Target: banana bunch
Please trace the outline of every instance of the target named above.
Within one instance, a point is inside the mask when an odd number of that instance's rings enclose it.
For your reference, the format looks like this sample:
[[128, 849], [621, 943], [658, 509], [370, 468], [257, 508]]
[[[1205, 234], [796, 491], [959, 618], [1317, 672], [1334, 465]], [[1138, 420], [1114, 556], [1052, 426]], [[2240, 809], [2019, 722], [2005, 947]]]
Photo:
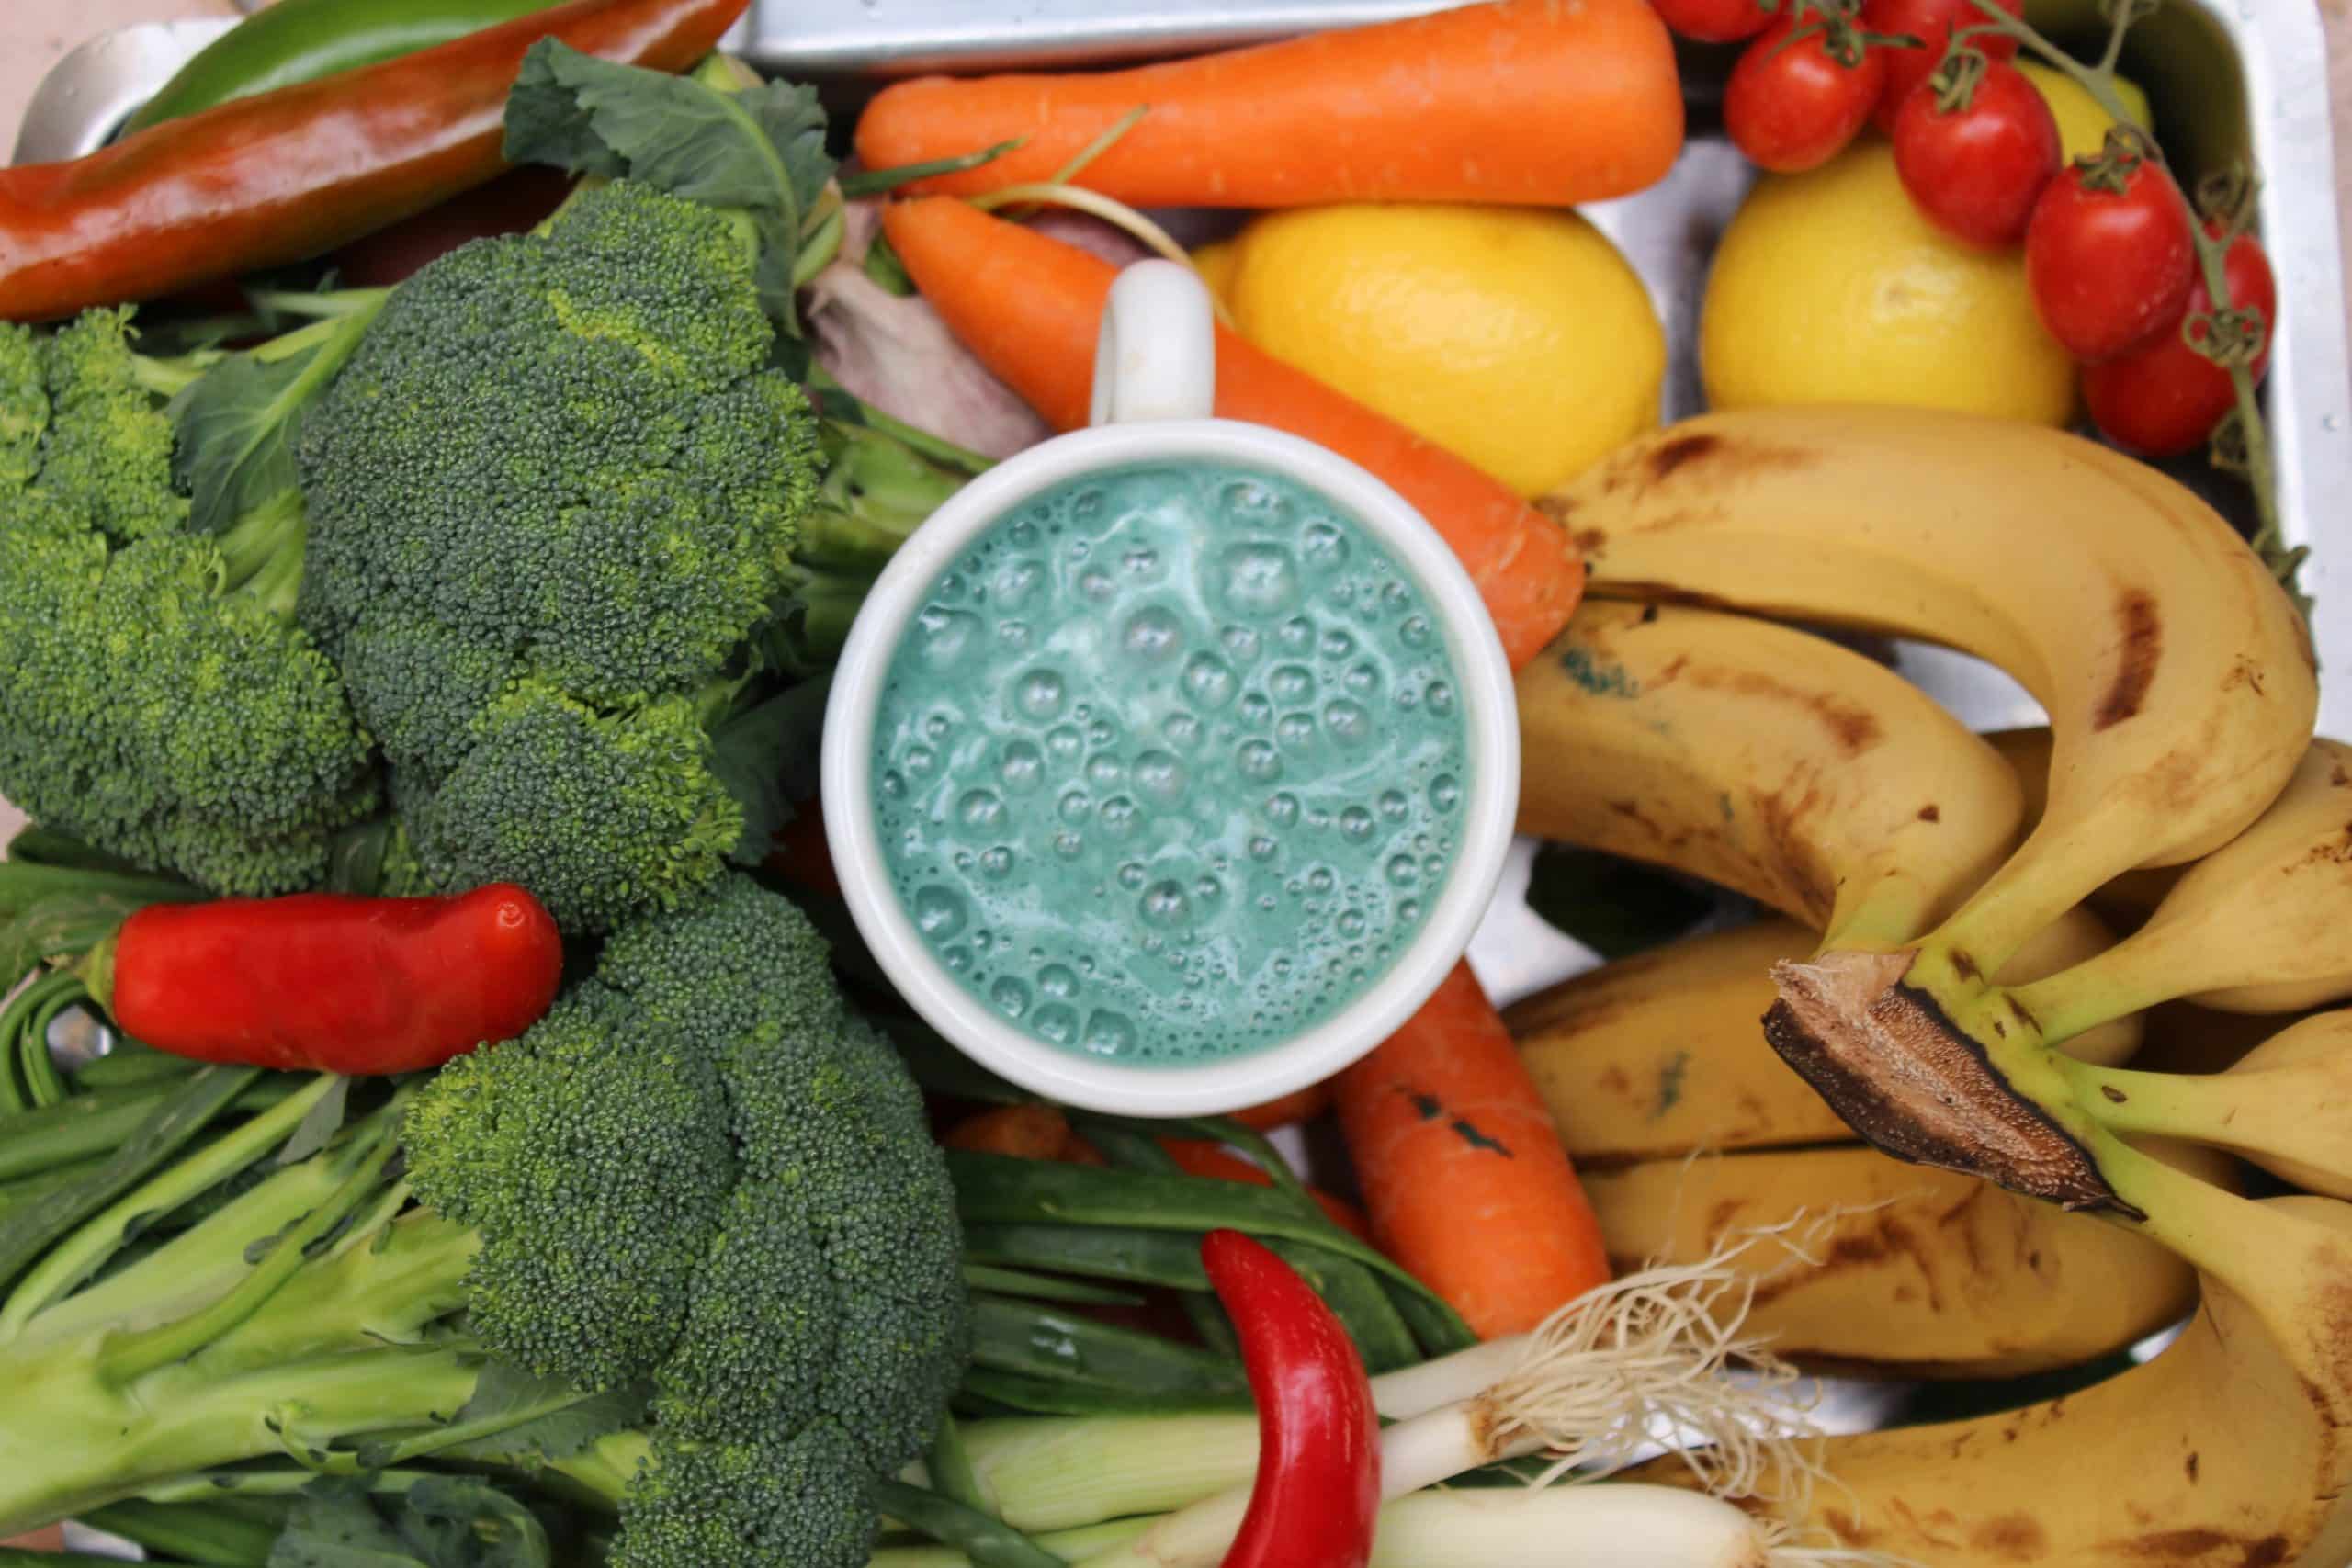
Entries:
[[[1810, 1244], [1748, 1249], [1735, 1264], [1758, 1282], [1747, 1322], [1792, 1360], [1913, 1376], [1999, 1376], [2047, 1370], [2108, 1352], [2177, 1319], [2194, 1299], [2192, 1272], [2156, 1246], [1962, 1179], [1917, 1170], [1860, 1145], [1840, 1117], [1765, 1044], [1758, 1022], [1773, 999], [1772, 965], [1814, 953], [1825, 930], [1847, 943], [1901, 942], [1951, 911], [2013, 851], [2028, 824], [2028, 792], [2016, 767], [1906, 680], [1841, 645], [1754, 617], [1679, 606], [1589, 602], [1518, 683], [1525, 764], [1521, 830], [1670, 866], [1731, 887], [1790, 917], [1691, 939], [1597, 969], [1516, 1005], [1505, 1015], [1586, 1181], [1611, 1252], [1621, 1264], [1706, 1258], [1728, 1228], [1819, 1223]], [[2020, 981], [2065, 970], [2108, 949], [2112, 933], [2086, 910], [2073, 910], [2026, 946], [2005, 973]], [[2068, 1049], [2101, 1065], [2124, 1061], [2139, 1042], [2139, 1020], [2127, 1015], [2084, 1032]], [[1692, 1151], [1738, 1152], [1692, 1168]], [[2072, 1301], [2086, 1280], [2102, 1280], [2101, 1293]]]
[[[1814, 1538], [1946, 1568], [2037, 1561], [2085, 1568], [2341, 1567], [2352, 1559], [2352, 1011], [2306, 1018], [2240, 1056], [2235, 1039], [2215, 1050], [2226, 1071], [2187, 1074], [2126, 1066], [2086, 1040], [2162, 1004], [2168, 1018], [2301, 1011], [2352, 997], [2352, 748], [2312, 738], [2316, 679], [2302, 623], [2251, 550], [2191, 493], [2132, 460], [2065, 435], [1939, 414], [1843, 408], [1710, 415], [1634, 445], [1550, 502], [1587, 550], [1595, 594], [1924, 638], [1979, 655], [2012, 673], [2052, 716], [2047, 738], [2006, 738], [2021, 836], [1978, 875], [1957, 842], [1894, 824], [1894, 796], [1775, 776], [1719, 803], [1718, 820], [1756, 819], [1705, 863], [1727, 867], [1758, 845], [1781, 851], [1747, 878], [1756, 896], [1825, 934], [1817, 953], [1772, 958], [1769, 1043], [1859, 1134], [1889, 1155], [2043, 1201], [2046, 1221], [2098, 1219], [2114, 1241], [2156, 1246], [2197, 1275], [2197, 1314], [2162, 1355], [2083, 1393], [1983, 1419], [1825, 1440], [1816, 1456], [1829, 1479], [1783, 1510]], [[1582, 823], [1617, 796], [1619, 757], [1663, 755], [1672, 721], [1633, 753], [1611, 728], [1590, 762], [1571, 728], [1529, 747], [1528, 770], [1560, 793], [1524, 818], [1532, 830]], [[1713, 1201], [1754, 1200], [1772, 1173], [1746, 1162], [1816, 1156], [1815, 1148], [1764, 1149], [1807, 1124], [1786, 1095], [1760, 1101]], [[2132, 931], [2030, 975], [2020, 962], [2094, 898]], [[2235, 1193], [2198, 1151], [2242, 1156], [2312, 1194], [2255, 1201]], [[1948, 774], [1905, 773], [1862, 747], [1852, 761], [1949, 814]], [[2063, 1301], [2147, 1288], [2111, 1261], [2079, 1273]], [[1663, 1231], [1710, 1226], [1709, 1190], [1682, 1187]], [[1698, 870], [1668, 822], [1649, 856]], [[1599, 698], [1619, 682], [1564, 665], [1579, 693]], [[1736, 733], [1730, 748], [1760, 765], [1776, 754]], [[1771, 838], [1764, 800], [1800, 830]], [[1859, 839], [1818, 820], [1826, 804]]]

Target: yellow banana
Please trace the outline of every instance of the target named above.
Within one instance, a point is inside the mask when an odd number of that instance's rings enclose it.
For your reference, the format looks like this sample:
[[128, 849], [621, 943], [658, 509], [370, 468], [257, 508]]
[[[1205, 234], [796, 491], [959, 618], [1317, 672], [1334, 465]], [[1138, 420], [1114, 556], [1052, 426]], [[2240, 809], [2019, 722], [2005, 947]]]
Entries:
[[1612, 1260], [1629, 1270], [1651, 1261], [1685, 1265], [1707, 1259], [1731, 1232], [1791, 1224], [1787, 1247], [1768, 1238], [1741, 1253], [1734, 1266], [1756, 1283], [1743, 1331], [1766, 1336], [1777, 1355], [1817, 1368], [1922, 1376], [2004, 1377], [2069, 1365], [2111, 1352], [2180, 1319], [2197, 1299], [2193, 1270], [2161, 1247], [2090, 1217], [2067, 1213], [1962, 1175], [1900, 1163], [1859, 1144], [1650, 1162], [1583, 1175]]
[[[1690, 1152], [1848, 1141], [1853, 1134], [1838, 1114], [1766, 1044], [1758, 1023], [1774, 998], [1770, 966], [1813, 953], [1817, 939], [1790, 921], [1770, 919], [1682, 941], [1591, 970], [1512, 1005], [1504, 1015], [1569, 1150], [1580, 1165], [1678, 1156]], [[2077, 909], [2040, 935], [2011, 963], [2007, 975], [2021, 979], [2064, 970], [2106, 948], [2111, 940], [2097, 918]], [[2140, 1020], [2129, 1016], [2096, 1027], [2068, 1043], [2066, 1050], [2084, 1060], [2110, 1064], [2130, 1058], [2140, 1038]]]
[[[2150, 1159], [2117, 1178], [2151, 1213], [2150, 1233], [2200, 1265], [2202, 1305], [2178, 1338], [2154, 1359], [2084, 1392], [1993, 1416], [1826, 1439], [1813, 1454], [1828, 1474], [1792, 1523], [1804, 1535], [1939, 1568], [2008, 1568], [2026, 1562], [2076, 1568], [2340, 1568], [2352, 1559], [2352, 1335], [2346, 1334], [2346, 1303], [2352, 1300], [2352, 1205], [2312, 1196], [2247, 1201]], [[1677, 1481], [1681, 1461], [1669, 1457], [1634, 1477]]]
[[[2139, 931], [2080, 964], [2027, 984], [1994, 987], [1951, 972], [1951, 954], [1928, 950], [1903, 974], [1904, 956], [1838, 953], [1775, 969], [1781, 998], [1768, 1016], [1769, 1039], [1867, 1137], [1899, 1155], [1986, 1174], [2018, 1190], [2082, 1207], [2117, 1204], [2090, 1154], [2089, 1128], [2141, 1126], [2131, 1096], [2156, 1089], [2087, 1071], [2049, 1049], [2086, 1025], [2180, 998], [2234, 1011], [2296, 1010], [2352, 996], [2352, 746], [2313, 741], [2287, 789], [2252, 828], [2189, 868]], [[2233, 1092], [2220, 1079], [2163, 1078], [2162, 1103], [2177, 1117]]]
[[2322, 739], [2312, 742], [2285, 790], [2260, 818], [2234, 840], [2186, 870], [2134, 936], [2074, 971], [2016, 989], [2013, 998], [2040, 1021], [2044, 1038], [2062, 1038], [2071, 1020], [2120, 1008], [2135, 1010], [2180, 997], [2220, 1010], [2265, 1013], [2304, 1010], [2352, 996], [2352, 745]]
[[2013, 850], [2022, 823], [2021, 790], [2010, 767], [1923, 692], [1880, 664], [1818, 637], [1755, 619], [1690, 609], [1587, 602], [1557, 641], [1521, 671], [1517, 683], [1524, 762], [1519, 821], [1521, 832], [1666, 864], [1743, 893], [1849, 947], [1878, 947], [1907, 942], [1960, 904]]
[[1597, 594], [1688, 601], [1922, 638], [1982, 656], [2013, 674], [2051, 715], [2053, 737], [2048, 809], [2029, 840], [1919, 949], [1955, 961], [1911, 977], [1950, 1001], [1943, 981], [1996, 973], [2022, 942], [2124, 869], [2188, 861], [2227, 842], [2274, 799], [2304, 751], [2316, 709], [2316, 681], [2307, 631], [2281, 589], [2230, 526], [2186, 488], [2120, 453], [2047, 429], [1917, 410], [1802, 407], [1721, 413], [1684, 422], [1626, 447], [1547, 501], [1586, 551]]
[[[2167, 865], [2125, 872], [2086, 895], [2086, 904], [2120, 931], [2132, 931], [2146, 919], [2179, 876], [2182, 867]], [[2026, 823], [2029, 828], [2040, 821], [2046, 808], [2052, 734], [2044, 727], [1987, 733], [1984, 738], [2016, 770], [2024, 793]]]
[[2232, 1150], [2305, 1190], [2352, 1199], [2352, 1009], [2311, 1017], [2256, 1047], [2224, 1073], [2203, 1077], [2107, 1068], [2073, 1075], [2078, 1100], [2097, 1097], [2098, 1121], [2116, 1134], [2177, 1136]]

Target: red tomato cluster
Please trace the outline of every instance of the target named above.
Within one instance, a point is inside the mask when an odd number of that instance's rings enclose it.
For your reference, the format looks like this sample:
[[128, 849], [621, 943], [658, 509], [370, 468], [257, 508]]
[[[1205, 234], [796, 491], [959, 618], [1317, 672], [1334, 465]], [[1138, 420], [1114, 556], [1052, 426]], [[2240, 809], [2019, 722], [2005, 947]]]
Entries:
[[[1972, 31], [1954, 73], [1938, 73], [1955, 29], [1978, 28], [1986, 18], [1976, 0], [1856, 0], [1796, 8], [1796, 0], [1652, 0], [1668, 28], [1696, 41], [1746, 44], [1728, 82], [1723, 110], [1729, 137], [1754, 164], [1778, 173], [1799, 173], [1828, 162], [1871, 123], [1892, 137], [1897, 171], [1915, 205], [1934, 225], [1969, 245], [2001, 250], [2023, 243], [2030, 291], [2045, 329], [2083, 365], [2086, 402], [2098, 427], [2119, 446], [2149, 457], [2175, 456], [2201, 445], [2235, 402], [2230, 373], [2198, 350], [2212, 339], [2214, 305], [2199, 271], [2189, 204], [2160, 162], [2122, 148], [2067, 167], [2055, 118], [2036, 85], [2012, 63], [2018, 39], [1993, 30]], [[2227, 252], [2225, 274], [2233, 310], [2258, 313], [2263, 343], [2250, 370], [2260, 378], [2276, 315], [2276, 285], [2259, 242], [2242, 234]], [[1995, 0], [2012, 15], [2021, 15], [2024, 0]]]

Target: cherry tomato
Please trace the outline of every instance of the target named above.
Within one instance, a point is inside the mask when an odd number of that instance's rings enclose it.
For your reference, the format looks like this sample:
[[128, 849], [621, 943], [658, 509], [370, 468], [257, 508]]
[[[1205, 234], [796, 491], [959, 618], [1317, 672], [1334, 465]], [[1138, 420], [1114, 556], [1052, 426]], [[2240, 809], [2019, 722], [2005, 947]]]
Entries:
[[[2090, 414], [2100, 431], [2120, 446], [2149, 457], [2173, 457], [2193, 450], [2208, 439], [2216, 424], [2236, 403], [2229, 372], [2197, 352], [2180, 331], [2167, 331], [2116, 358], [2084, 368], [2083, 386]], [[2264, 344], [2250, 370], [2257, 384], [2267, 368], [2277, 314], [2276, 281], [2261, 244], [2250, 235], [2240, 235], [2224, 256], [2225, 280], [2233, 308], [2258, 311], [2265, 326]], [[2209, 329], [2191, 320], [2213, 309], [2200, 269], [2188, 296], [2186, 330], [2202, 343]]]
[[1759, 0], [1652, 0], [1654, 10], [1671, 30], [1685, 38], [1700, 41], [1719, 43], [1737, 41], [1754, 37], [1769, 27], [1775, 17]]
[[1859, 65], [1845, 64], [1827, 46], [1827, 34], [1809, 20], [1812, 30], [1781, 47], [1796, 29], [1793, 21], [1783, 18], [1747, 47], [1730, 75], [1724, 104], [1724, 123], [1733, 141], [1751, 161], [1770, 171], [1791, 174], [1816, 167], [1844, 149], [1863, 126], [1884, 82], [1884, 51], [1863, 51]]
[[2035, 204], [2024, 241], [2028, 282], [2038, 314], [2048, 332], [2076, 358], [2089, 364], [2110, 358], [2174, 326], [2185, 311], [2196, 266], [2188, 208], [2177, 186], [2160, 164], [2140, 159], [2122, 175], [2120, 190], [2098, 189], [2097, 164], [2076, 163], [2049, 183]]
[[2008, 247], [2023, 238], [2038, 196], [2064, 164], [2062, 141], [2054, 116], [2034, 84], [2011, 64], [1989, 62], [1967, 107], [1945, 113], [1932, 81], [1922, 83], [1904, 104], [1893, 136], [1897, 172], [1916, 206], [1940, 229], [1971, 244], [1991, 248]]
[[[1972, 0], [1864, 0], [1860, 23], [1867, 32], [1883, 35], [1906, 35], [1922, 39], [1920, 48], [1888, 48], [1885, 86], [1871, 117], [1880, 130], [1893, 134], [1898, 114], [1915, 88], [1933, 72], [1941, 60], [1954, 26], [1965, 28], [1985, 23], [1988, 19]], [[1992, 61], [2006, 61], [2015, 56], [2018, 41], [2012, 37], [1988, 32], [1975, 36], [1971, 41]], [[2021, 17], [2024, 0], [1997, 0], [2003, 9]]]

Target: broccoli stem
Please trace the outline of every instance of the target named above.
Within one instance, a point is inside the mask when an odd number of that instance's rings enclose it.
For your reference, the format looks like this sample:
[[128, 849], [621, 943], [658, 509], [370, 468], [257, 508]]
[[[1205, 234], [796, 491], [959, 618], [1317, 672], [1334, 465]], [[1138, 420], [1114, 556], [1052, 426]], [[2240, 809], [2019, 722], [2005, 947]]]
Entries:
[[[96, 1271], [130, 1240], [133, 1224], [180, 1207], [263, 1157], [288, 1139], [335, 1080], [323, 1074], [313, 1084], [130, 1190], [41, 1255], [40, 1262], [21, 1279], [0, 1309], [0, 1345], [18, 1338], [34, 1316]], [[250, 1069], [232, 1075], [239, 1092], [258, 1074]]]
[[828, 418], [820, 427], [820, 443], [827, 463], [824, 481], [802, 525], [796, 559], [818, 572], [876, 575], [918, 526], [963, 485], [967, 476], [924, 457], [905, 441], [876, 427]]
[[473, 1394], [483, 1360], [469, 1346], [388, 1347], [273, 1363], [223, 1377], [198, 1360], [161, 1369], [125, 1390], [108, 1386], [96, 1371], [92, 1347], [44, 1345], [27, 1352], [0, 1351], [0, 1371], [24, 1409], [40, 1412], [40, 1420], [0, 1427], [0, 1533], [11, 1534], [143, 1493], [197, 1472], [253, 1458], [288, 1453], [302, 1459], [341, 1441], [430, 1426], [453, 1416]]
[[582, 1450], [549, 1462], [549, 1474], [571, 1485], [589, 1497], [616, 1509], [639, 1471], [652, 1463], [650, 1435], [642, 1429], [631, 1428], [604, 1436]]
[[118, 1386], [190, 1356], [252, 1319], [304, 1263], [308, 1250], [326, 1238], [375, 1192], [396, 1147], [392, 1137], [404, 1098], [382, 1111], [363, 1136], [366, 1151], [327, 1200], [278, 1236], [260, 1263], [226, 1294], [188, 1316], [144, 1329], [109, 1335], [98, 1356], [99, 1375]]
[[307, 535], [307, 520], [300, 492], [288, 489], [241, 516], [216, 542], [226, 564], [221, 591], [250, 594], [281, 620], [291, 620], [301, 579]]

